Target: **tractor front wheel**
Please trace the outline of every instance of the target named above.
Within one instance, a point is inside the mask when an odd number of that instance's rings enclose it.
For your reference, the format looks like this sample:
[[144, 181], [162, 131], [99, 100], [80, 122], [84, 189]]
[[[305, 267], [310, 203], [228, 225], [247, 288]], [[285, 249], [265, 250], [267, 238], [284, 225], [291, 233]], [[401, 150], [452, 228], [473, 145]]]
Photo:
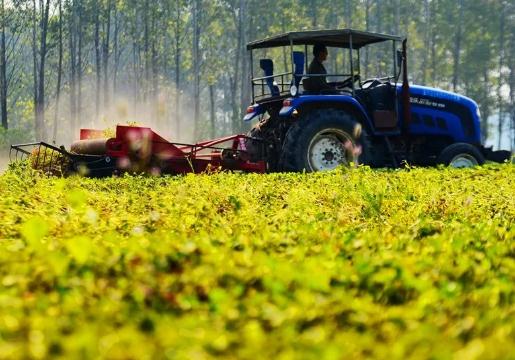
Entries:
[[341, 165], [347, 166], [352, 163], [357, 164], [364, 163], [368, 152], [368, 146], [366, 142], [366, 134], [360, 123], [354, 120], [352, 116], [345, 111], [333, 109], [326, 110], [315, 110], [308, 113], [291, 126], [286, 135], [280, 158], [280, 163], [282, 171], [306, 171], [311, 172], [332, 170]]
[[468, 168], [485, 164], [485, 159], [483, 155], [477, 148], [470, 144], [464, 143], [455, 143], [445, 148], [439, 156], [436, 163], [456, 168]]

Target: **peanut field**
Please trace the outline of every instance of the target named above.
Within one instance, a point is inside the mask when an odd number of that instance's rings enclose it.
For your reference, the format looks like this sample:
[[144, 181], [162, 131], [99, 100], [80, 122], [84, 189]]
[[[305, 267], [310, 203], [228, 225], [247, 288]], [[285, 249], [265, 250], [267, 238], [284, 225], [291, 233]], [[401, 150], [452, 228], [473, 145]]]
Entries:
[[50, 178], [18, 166], [0, 174], [0, 358], [208, 359], [217, 357], [247, 359], [515, 359], [515, 165], [507, 164], [470, 169], [434, 169], [372, 170], [367, 168], [343, 169], [328, 173], [251, 175], [227, 173], [173, 177], [126, 176], [99, 180], [78, 177]]

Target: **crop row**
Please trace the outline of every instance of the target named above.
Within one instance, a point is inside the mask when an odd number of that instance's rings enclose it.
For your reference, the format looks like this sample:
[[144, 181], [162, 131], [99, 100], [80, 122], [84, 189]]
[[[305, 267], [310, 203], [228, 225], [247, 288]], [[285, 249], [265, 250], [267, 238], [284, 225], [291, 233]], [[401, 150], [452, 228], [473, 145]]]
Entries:
[[466, 170], [437, 169], [373, 170], [362, 168], [319, 174], [282, 174], [260, 175], [226, 174], [152, 178], [129, 176], [99, 180], [71, 177], [66, 179], [48, 178], [17, 169], [0, 176], [0, 358], [61, 356], [65, 358], [209, 358], [217, 356], [232, 358], [282, 358], [487, 359], [512, 358], [515, 353], [515, 165], [502, 165]]

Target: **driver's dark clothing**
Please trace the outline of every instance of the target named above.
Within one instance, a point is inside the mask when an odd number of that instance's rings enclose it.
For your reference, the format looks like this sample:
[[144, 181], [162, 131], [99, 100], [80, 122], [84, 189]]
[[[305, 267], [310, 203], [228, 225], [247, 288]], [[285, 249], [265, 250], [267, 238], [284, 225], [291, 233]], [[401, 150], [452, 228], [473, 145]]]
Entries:
[[[308, 77], [303, 80], [303, 86], [305, 91], [314, 92], [319, 92], [325, 90], [336, 90], [328, 84], [325, 76], [316, 76], [314, 77]], [[328, 74], [323, 64], [315, 57], [310, 64], [308, 68], [307, 74]]]

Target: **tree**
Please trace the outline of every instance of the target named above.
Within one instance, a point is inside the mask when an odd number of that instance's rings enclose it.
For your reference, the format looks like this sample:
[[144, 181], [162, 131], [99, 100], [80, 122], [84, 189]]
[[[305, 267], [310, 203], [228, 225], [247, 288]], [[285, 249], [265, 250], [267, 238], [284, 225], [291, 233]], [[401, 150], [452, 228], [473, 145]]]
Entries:
[[463, 15], [464, 9], [463, 0], [458, 0], [457, 4], [458, 10], [457, 24], [456, 25], [455, 40], [453, 56], [453, 76], [452, 81], [453, 87], [453, 91], [457, 93], [459, 79], [460, 63], [461, 44], [462, 36], [462, 31]]
[[511, 25], [509, 25], [507, 33], [510, 34], [509, 47], [509, 57], [508, 55], [509, 63], [508, 65], [509, 69], [509, 113], [511, 117], [510, 127], [511, 145], [510, 145], [512, 153], [515, 149], [515, 20], [515, 5], [510, 4], [508, 8], [508, 14], [507, 19], [511, 20], [507, 23]]
[[1, 24], [0, 35], [0, 100], [1, 124], [4, 129], [8, 129], [7, 112], [7, 88], [6, 49], [6, 38], [5, 34], [6, 28], [6, 22], [5, 7], [4, 0], [1, 0], [0, 7], [0, 20]]
[[504, 106], [504, 101], [502, 93], [503, 77], [504, 58], [505, 42], [505, 19], [506, 3], [503, 1], [501, 5], [499, 28], [499, 58], [498, 73], [497, 94], [498, 118], [498, 132], [497, 130], [498, 142], [497, 146], [499, 150], [501, 147], [503, 129], [504, 121], [504, 114], [503, 110]]
[[58, 65], [57, 74], [56, 97], [56, 101], [55, 114], [54, 119], [52, 140], [55, 142], [57, 137], [58, 117], [59, 117], [60, 99], [62, 83], [63, 51], [63, 15], [62, 0], [59, 0], [58, 3], [59, 20], [58, 21]]
[[70, 63], [69, 68], [70, 72], [69, 77], [70, 88], [69, 92], [70, 104], [70, 133], [73, 133], [77, 125], [77, 54], [76, 47], [77, 41], [76, 10], [76, 5], [75, 0], [67, 0], [68, 20], [68, 26], [69, 52], [69, 59]]
[[100, 113], [100, 109], [101, 81], [101, 57], [100, 34], [100, 20], [99, 1], [95, 0], [94, 3], [97, 10], [94, 17], [95, 21], [94, 28], [94, 36], [95, 58], [95, 62], [96, 70], [95, 68], [96, 78], [95, 101], [95, 118], [98, 119]]
[[[473, 2], [450, 0], [426, 0], [419, 2], [408, 0], [353, 0], [335, 1], [303, 0], [295, 2], [284, 0], [219, 0], [215, 1], [189, 0], [12, 0], [0, 2], [0, 123], [3, 128], [23, 128], [41, 138], [45, 129], [45, 109], [52, 109], [53, 120], [47, 134], [55, 138], [60, 127], [59, 118], [69, 119], [70, 133], [90, 119], [99, 119], [116, 97], [126, 98], [130, 113], [140, 115], [143, 108], [161, 123], [161, 105], [169, 106], [166, 115], [174, 129], [174, 138], [183, 137], [195, 127], [195, 136], [222, 135], [246, 130], [240, 118], [250, 101], [252, 87], [249, 75], [253, 64], [256, 76], [261, 74], [256, 62], [251, 65], [245, 46], [249, 41], [284, 32], [320, 28], [349, 27], [371, 31], [392, 32], [409, 38], [409, 57], [412, 81], [458, 91], [476, 100], [480, 106], [485, 127], [489, 116], [500, 114], [500, 123], [493, 129], [498, 136], [513, 121], [513, 5], [507, 0], [480, 0]], [[391, 58], [384, 58], [379, 48], [362, 51], [362, 76], [368, 78], [391, 68]], [[274, 59], [276, 73], [290, 70], [291, 62], [288, 49], [272, 49], [258, 55]], [[340, 72], [344, 57], [331, 51], [329, 72]], [[182, 121], [181, 101], [191, 100], [191, 122]], [[145, 122], [143, 115], [138, 121]]]
[[[34, 88], [35, 110], [35, 124], [36, 136], [43, 139], [46, 137], [44, 124], [45, 118], [45, 68], [47, 52], [47, 35], [50, 4], [50, 0], [39, 0], [39, 8], [37, 9], [35, 0], [33, 0], [33, 51], [34, 73]], [[36, 26], [39, 17], [39, 50], [36, 42], [38, 30]], [[40, 14], [37, 14], [38, 9]]]
[[193, 133], [196, 137], [198, 129], [200, 120], [200, 71], [201, 59], [200, 46], [201, 22], [200, 18], [201, 12], [200, 8], [202, 3], [201, 0], [193, 0], [193, 44], [192, 48], [193, 54], [193, 100], [194, 104], [193, 123]]
[[105, 11], [105, 20], [103, 32], [102, 53], [103, 79], [104, 83], [103, 86], [104, 104], [104, 108], [108, 108], [110, 103], [109, 80], [109, 69], [110, 45], [111, 22], [112, 0], [107, 0]]
[[170, 22], [169, 31], [172, 39], [172, 50], [174, 53], [174, 65], [173, 63], [174, 72], [173, 97], [174, 95], [173, 117], [175, 124], [176, 137], [180, 137], [181, 133], [180, 114], [181, 97], [182, 61], [182, 47], [186, 37], [186, 31], [187, 21], [184, 9], [186, 5], [183, 0], [168, 0], [167, 12], [169, 17], [174, 20]]

